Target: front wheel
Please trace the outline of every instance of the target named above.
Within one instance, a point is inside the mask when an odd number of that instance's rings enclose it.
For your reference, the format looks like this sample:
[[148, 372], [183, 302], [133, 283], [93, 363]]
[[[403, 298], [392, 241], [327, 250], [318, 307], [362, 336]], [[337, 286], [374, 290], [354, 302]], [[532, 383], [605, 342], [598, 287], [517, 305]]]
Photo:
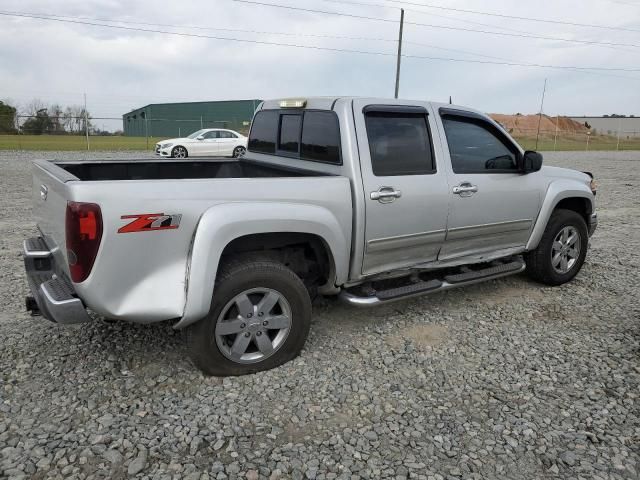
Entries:
[[571, 210], [560, 209], [553, 212], [543, 235], [537, 248], [525, 255], [528, 276], [540, 282], [549, 285], [561, 285], [573, 279], [581, 269], [586, 257], [588, 246], [588, 232], [586, 223], [582, 216]]
[[301, 279], [292, 271], [282, 264], [271, 260], [252, 257], [228, 263], [222, 267], [217, 280], [209, 314], [187, 330], [187, 339], [190, 355], [195, 365], [206, 374], [219, 376], [242, 375], [270, 369], [286, 363], [297, 356], [303, 347], [309, 331], [311, 316], [311, 301], [307, 290]]
[[185, 158], [189, 155], [185, 147], [179, 146], [177, 146], [172, 149], [171, 156], [174, 158]]
[[239, 158], [243, 156], [246, 152], [246, 148], [242, 146], [237, 146], [233, 151], [233, 157], [235, 158]]

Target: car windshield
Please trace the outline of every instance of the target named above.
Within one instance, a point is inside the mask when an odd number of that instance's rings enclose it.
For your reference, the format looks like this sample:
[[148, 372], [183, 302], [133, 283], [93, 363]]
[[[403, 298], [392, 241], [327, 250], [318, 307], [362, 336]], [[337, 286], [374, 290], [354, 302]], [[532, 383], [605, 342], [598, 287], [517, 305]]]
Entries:
[[189, 135], [187, 138], [192, 139], [194, 139], [203, 134], [208, 130], [204, 129], [201, 129]]

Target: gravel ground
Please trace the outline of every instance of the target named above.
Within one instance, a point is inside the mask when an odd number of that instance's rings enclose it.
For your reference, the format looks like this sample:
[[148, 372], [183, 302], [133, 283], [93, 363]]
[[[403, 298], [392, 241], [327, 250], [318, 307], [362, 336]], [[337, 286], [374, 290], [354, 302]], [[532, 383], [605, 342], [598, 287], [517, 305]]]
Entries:
[[585, 267], [572, 284], [549, 289], [518, 276], [371, 310], [359, 310], [325, 300], [316, 303], [311, 336], [301, 357], [279, 369], [240, 378], [204, 378], [185, 358], [180, 335], [167, 324], [148, 326], [100, 322], [63, 328], [25, 314], [22, 300], [27, 291], [20, 252], [22, 240], [35, 232], [31, 215], [29, 159], [57, 154], [0, 152], [0, 424], [0, 477], [19, 478], [227, 478], [357, 479], [396, 478], [444, 479], [471, 478], [552, 478], [627, 479], [640, 477], [640, 309], [638, 279], [640, 260], [640, 152], [546, 154], [546, 163], [593, 171], [600, 185], [598, 196], [600, 222]]

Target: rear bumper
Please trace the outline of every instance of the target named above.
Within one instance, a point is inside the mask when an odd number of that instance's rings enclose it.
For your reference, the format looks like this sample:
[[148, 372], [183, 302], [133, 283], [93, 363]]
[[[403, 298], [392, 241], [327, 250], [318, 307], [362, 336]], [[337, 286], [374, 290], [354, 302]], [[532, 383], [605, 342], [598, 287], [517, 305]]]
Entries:
[[83, 323], [91, 320], [82, 301], [78, 298], [72, 285], [63, 275], [58, 275], [53, 256], [42, 237], [34, 237], [24, 241], [23, 250], [25, 269], [29, 286], [34, 300], [27, 298], [26, 304], [28, 309], [35, 314], [34, 301], [40, 313], [49, 320], [56, 323], [67, 324]]
[[594, 233], [597, 227], [598, 223], [597, 213], [594, 213], [589, 216], [588, 231], [589, 237], [591, 237]]

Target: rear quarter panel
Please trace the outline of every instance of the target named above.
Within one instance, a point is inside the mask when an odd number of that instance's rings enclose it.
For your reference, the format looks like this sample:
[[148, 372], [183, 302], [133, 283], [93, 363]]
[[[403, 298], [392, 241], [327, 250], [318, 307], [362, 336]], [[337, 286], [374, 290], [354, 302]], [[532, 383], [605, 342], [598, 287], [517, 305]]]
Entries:
[[[328, 211], [340, 229], [345, 244], [340, 247], [348, 254], [351, 231], [351, 199], [348, 180], [342, 177], [301, 177], [295, 178], [198, 179], [180, 180], [69, 182], [69, 200], [96, 203], [101, 206], [103, 221], [103, 236], [99, 252], [90, 276], [84, 282], [75, 285], [77, 293], [91, 309], [105, 316], [143, 323], [183, 317], [187, 300], [187, 288], [197, 288], [207, 299], [207, 309], [198, 309], [196, 316], [206, 314], [213, 290], [203, 290], [202, 285], [187, 284], [192, 244], [205, 212], [216, 206], [224, 213], [215, 217], [219, 225], [206, 225], [210, 230], [222, 229], [226, 223], [241, 223], [232, 209], [222, 205], [239, 203], [261, 205], [267, 203], [276, 212], [280, 204], [293, 204], [316, 207]], [[119, 229], [130, 221], [122, 216], [160, 213], [170, 215], [181, 215], [180, 227], [173, 229], [124, 233], [117, 233]], [[207, 247], [218, 256], [227, 244], [212, 243]], [[264, 231], [278, 231], [283, 226], [273, 222], [264, 226]], [[214, 268], [201, 278], [208, 278], [212, 286], [216, 273]]]

